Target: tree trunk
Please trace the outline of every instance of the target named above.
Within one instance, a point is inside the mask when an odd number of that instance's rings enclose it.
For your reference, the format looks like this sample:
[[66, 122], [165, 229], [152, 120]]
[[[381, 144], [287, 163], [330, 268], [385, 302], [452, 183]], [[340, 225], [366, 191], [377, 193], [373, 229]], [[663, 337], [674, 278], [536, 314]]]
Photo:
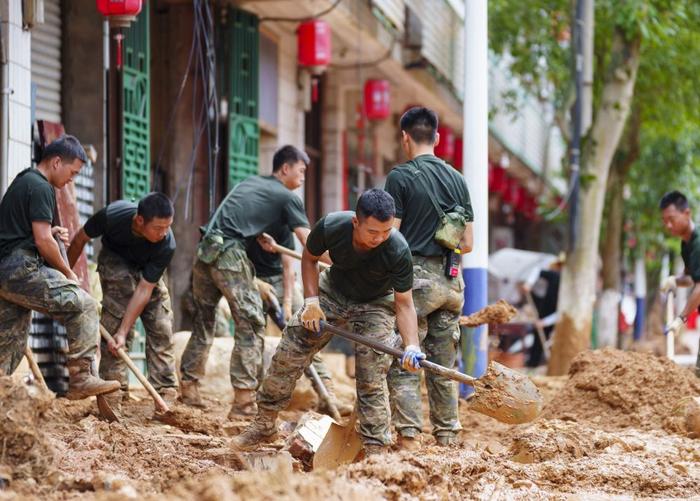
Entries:
[[606, 220], [605, 237], [601, 243], [600, 248], [602, 259], [602, 279], [603, 291], [598, 302], [598, 347], [617, 346], [619, 306], [621, 298], [621, 267], [624, 256], [622, 252], [623, 238], [624, 206], [624, 186], [631, 167], [638, 158], [640, 150], [639, 145], [641, 119], [638, 107], [634, 108], [629, 118], [624, 136], [612, 162], [607, 182], [606, 199]]
[[562, 375], [568, 372], [571, 362], [578, 353], [589, 348], [593, 305], [595, 298], [598, 267], [598, 252], [602, 214], [609, 168], [623, 132], [632, 101], [639, 62], [639, 40], [626, 41], [622, 32], [618, 30], [614, 36], [610, 63], [601, 98], [590, 135], [590, 150], [586, 156], [587, 166], [585, 173], [591, 175], [591, 179], [582, 183], [580, 210], [580, 233], [577, 239], [577, 246], [567, 258], [562, 274], [558, 303], [560, 319], [556, 325], [548, 370], [548, 375]]

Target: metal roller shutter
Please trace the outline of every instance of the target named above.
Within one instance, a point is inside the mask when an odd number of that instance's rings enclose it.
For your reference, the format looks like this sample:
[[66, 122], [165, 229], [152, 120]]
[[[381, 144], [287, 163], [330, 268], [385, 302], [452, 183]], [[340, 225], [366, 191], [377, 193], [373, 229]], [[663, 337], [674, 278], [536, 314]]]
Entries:
[[61, 82], [62, 78], [61, 69], [61, 15], [60, 0], [44, 0], [44, 7], [45, 23], [36, 25], [31, 31], [31, 76], [32, 82], [36, 89], [35, 104], [35, 120], [46, 120], [56, 123], [61, 123]]

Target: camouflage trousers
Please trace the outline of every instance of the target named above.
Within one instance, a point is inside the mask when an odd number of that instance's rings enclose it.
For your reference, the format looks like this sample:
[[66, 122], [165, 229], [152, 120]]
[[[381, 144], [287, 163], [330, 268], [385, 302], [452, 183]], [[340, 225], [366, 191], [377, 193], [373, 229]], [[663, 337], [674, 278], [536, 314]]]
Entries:
[[213, 339], [217, 304], [223, 294], [229, 304], [236, 328], [235, 333], [235, 342], [230, 361], [230, 377], [233, 388], [256, 390], [262, 377], [263, 366], [264, 332], [265, 320], [261, 298], [254, 283], [255, 274], [253, 266], [246, 254], [243, 244], [238, 242], [221, 253], [215, 261], [208, 264], [197, 258], [193, 270], [193, 280], [192, 285], [194, 308], [193, 330], [181, 359], [181, 378], [186, 381], [195, 381], [203, 377], [206, 363]]
[[[284, 290], [283, 275], [275, 275], [268, 277], [257, 277], [261, 280], [273, 286], [275, 294], [280, 302], [282, 303], [284, 295]], [[311, 362], [321, 379], [330, 380], [331, 376], [330, 372], [322, 360], [319, 354], [315, 354]], [[292, 297], [292, 311], [297, 312], [303, 305], [303, 295], [299, 287], [295, 286]]]
[[[442, 258], [414, 256], [414, 279], [413, 298], [417, 313], [421, 346], [429, 361], [451, 368], [455, 365], [460, 329], [458, 324], [464, 300], [463, 295], [464, 283], [461, 275], [455, 279], [449, 279], [444, 275]], [[388, 382], [391, 394], [393, 425], [402, 436], [413, 437], [422, 431], [422, 410], [420, 388], [420, 373], [411, 373], [402, 369], [399, 363], [395, 361], [389, 371]], [[461, 429], [458, 416], [458, 386], [456, 382], [429, 372], [425, 373], [430, 409], [430, 418], [435, 436], [446, 435], [453, 435]]]
[[[153, 291], [150, 299], [140, 316], [145, 330], [146, 348], [145, 352], [149, 381], [156, 390], [177, 386], [172, 327], [173, 317], [170, 296], [164, 279], [162, 276]], [[140, 271], [126, 262], [117, 254], [103, 247], [99, 255], [97, 268], [103, 293], [101, 323], [110, 334], [114, 334], [120, 326], [128, 304], [132, 297], [141, 278]], [[126, 364], [119, 358], [112, 355], [107, 348], [107, 343], [102, 339], [99, 373], [103, 379], [120, 381], [123, 390], [128, 391], [128, 377]], [[131, 350], [135, 332], [132, 328], [127, 337], [126, 349]]]
[[32, 310], [40, 312], [62, 323], [66, 329], [69, 347], [68, 359], [93, 358], [96, 352], [98, 331], [98, 314], [96, 301], [75, 282], [68, 279], [60, 272], [46, 265], [36, 251], [16, 250], [0, 261], [0, 373], [12, 374], [22, 359], [29, 334]]
[[[285, 409], [289, 403], [296, 382], [312, 359], [330, 340], [332, 335], [325, 332], [319, 335], [310, 332], [302, 327], [299, 310], [283, 331], [282, 339], [273, 357], [271, 366], [257, 395], [258, 407], [263, 410], [278, 411]], [[356, 357], [356, 383], [359, 431], [365, 444], [387, 444], [391, 443], [390, 422], [390, 413], [386, 375], [391, 363], [391, 357], [377, 352], [367, 347], [357, 344], [355, 349]], [[319, 300], [328, 322], [340, 327], [348, 328], [359, 334], [391, 346], [400, 347], [401, 340], [394, 331], [395, 317], [394, 296], [390, 294], [367, 303], [356, 303], [330, 288], [328, 281], [328, 271], [321, 274]]]

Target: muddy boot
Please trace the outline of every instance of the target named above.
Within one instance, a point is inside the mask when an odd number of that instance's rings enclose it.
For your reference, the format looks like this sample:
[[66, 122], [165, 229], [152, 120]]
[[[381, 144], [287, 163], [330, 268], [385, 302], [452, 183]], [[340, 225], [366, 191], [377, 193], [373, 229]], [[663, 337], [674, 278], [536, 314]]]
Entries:
[[193, 381], [186, 381], [184, 380], [180, 382], [180, 398], [181, 402], [187, 405], [200, 408], [204, 408], [205, 406], [199, 391], [199, 382], [195, 380]]
[[376, 444], [364, 444], [364, 454], [365, 458], [382, 454], [385, 454], [389, 452], [389, 450], [387, 446]]
[[172, 387], [164, 387], [166, 388], [161, 388], [158, 392], [162, 398], [169, 407], [173, 405], [177, 402], [178, 398], [178, 393], [176, 388]]
[[450, 446], [456, 443], [456, 437], [452, 435], [440, 435], [435, 437], [436, 439], [436, 444], [439, 446], [443, 446], [445, 447]]
[[120, 384], [118, 381], [104, 380], [92, 374], [92, 361], [88, 358], [75, 359], [67, 362], [69, 374], [69, 388], [65, 397], [71, 400], [77, 400], [86, 398], [92, 396], [110, 393], [120, 389]]
[[422, 446], [422, 443], [420, 437], [404, 436], [399, 434], [397, 444], [399, 450], [413, 452], [420, 450]]
[[277, 428], [276, 424], [277, 412], [273, 411], [263, 411], [258, 413], [254, 420], [243, 432], [233, 439], [232, 445], [235, 449], [245, 451], [254, 450], [260, 444], [272, 442], [277, 439]]
[[[347, 416], [351, 414], [355, 406], [348, 404], [344, 404], [339, 401], [334, 392], [334, 388], [332, 380], [323, 378], [322, 381], [330, 397], [331, 401], [335, 406], [341, 416]], [[317, 410], [319, 413], [326, 414], [333, 417], [331, 412], [326, 402], [320, 397], [320, 393], [317, 391], [319, 394], [319, 402], [317, 406]], [[316, 390], [315, 384], [314, 389]]]
[[240, 389], [234, 389], [234, 400], [228, 415], [228, 419], [232, 420], [242, 416], [255, 416], [257, 413], [256, 394], [254, 390]]

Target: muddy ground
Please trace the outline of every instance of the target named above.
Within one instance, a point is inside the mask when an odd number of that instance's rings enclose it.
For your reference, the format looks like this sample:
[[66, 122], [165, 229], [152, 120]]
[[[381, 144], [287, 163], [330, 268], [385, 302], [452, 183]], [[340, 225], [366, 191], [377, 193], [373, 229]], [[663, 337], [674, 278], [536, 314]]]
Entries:
[[[98, 419], [95, 403], [47, 399], [19, 379], [0, 378], [0, 476], [10, 483], [0, 490], [0, 499], [180, 499], [184, 500], [247, 499], [359, 499], [534, 499], [685, 498], [700, 497], [700, 440], [688, 437], [684, 413], [691, 398], [700, 396], [700, 383], [690, 371], [648, 354], [603, 350], [584, 354], [577, 359], [568, 378], [534, 378], [547, 402], [541, 418], [527, 425], [504, 425], [475, 413], [463, 401], [460, 412], [463, 429], [458, 445], [446, 449], [437, 447], [428, 433], [424, 434], [424, 449], [418, 454], [394, 453], [361, 461], [332, 472], [301, 472], [301, 465], [282, 461], [269, 471], [246, 471], [241, 458], [229, 449], [229, 441], [246, 423], [227, 421], [229, 392], [206, 392], [208, 409], [204, 412], [177, 405], [167, 424], [153, 419], [153, 405], [142, 391], [133, 392], [140, 400], [125, 403], [123, 422], [110, 424]], [[315, 399], [306, 386], [296, 395], [295, 408], [281, 415], [283, 435], [288, 434], [305, 409], [313, 407]], [[347, 378], [341, 391], [348, 394]], [[280, 439], [270, 450], [283, 446]]]

